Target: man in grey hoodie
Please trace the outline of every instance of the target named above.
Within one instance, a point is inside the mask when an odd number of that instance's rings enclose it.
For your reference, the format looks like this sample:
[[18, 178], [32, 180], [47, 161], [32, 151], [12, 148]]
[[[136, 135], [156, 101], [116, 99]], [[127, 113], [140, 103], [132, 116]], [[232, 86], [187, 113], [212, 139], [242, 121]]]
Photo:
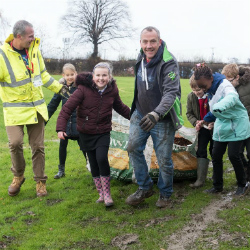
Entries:
[[135, 68], [135, 89], [134, 98], [131, 109], [129, 141], [127, 149], [131, 164], [134, 168], [135, 176], [139, 187], [137, 191], [126, 199], [126, 203], [130, 205], [137, 205], [154, 194], [153, 187], [153, 182], [148, 172], [148, 168], [143, 151], [144, 151], [147, 140], [151, 135], [153, 142], [159, 167], [158, 187], [160, 191], [160, 196], [155, 206], [162, 208], [167, 206], [170, 197], [173, 192], [173, 174], [174, 172], [172, 158], [172, 149], [176, 130], [180, 128], [183, 123], [180, 101], [181, 94], [179, 70], [178, 63], [172, 54], [168, 51], [165, 43], [160, 37], [160, 33], [157, 28], [149, 26], [142, 30], [140, 41], [141, 48]]

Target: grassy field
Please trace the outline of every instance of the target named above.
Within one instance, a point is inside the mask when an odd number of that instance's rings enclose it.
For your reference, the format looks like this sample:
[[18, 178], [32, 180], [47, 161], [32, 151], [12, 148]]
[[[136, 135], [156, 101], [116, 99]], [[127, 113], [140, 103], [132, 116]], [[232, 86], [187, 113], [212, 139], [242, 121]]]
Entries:
[[[49, 177], [47, 183], [48, 196], [41, 198], [36, 198], [35, 184], [32, 171], [31, 156], [26, 133], [25, 137], [24, 150], [26, 162], [25, 182], [18, 196], [9, 198], [7, 191], [8, 187], [12, 180], [12, 175], [10, 171], [11, 163], [8, 147], [8, 141], [3, 123], [2, 104], [0, 110], [0, 169], [1, 173], [0, 190], [0, 249], [37, 250], [76, 249], [117, 250], [122, 249], [133, 250], [196, 249], [249, 249], [250, 225], [249, 221], [250, 207], [249, 195], [237, 200], [232, 197], [232, 192], [236, 189], [235, 176], [227, 157], [225, 157], [224, 176], [225, 189], [222, 195], [213, 196], [201, 192], [212, 185], [212, 169], [210, 168], [206, 184], [203, 188], [196, 190], [189, 188], [190, 181], [179, 182], [174, 184], [174, 192], [172, 198], [172, 202], [168, 208], [162, 209], [156, 208], [155, 203], [158, 198], [158, 190], [155, 186], [156, 194], [137, 207], [130, 207], [125, 204], [125, 198], [137, 189], [137, 185], [111, 180], [111, 186], [112, 194], [115, 204], [113, 208], [106, 209], [103, 205], [94, 203], [98, 196], [90, 174], [85, 167], [86, 163], [76, 142], [70, 141], [68, 147], [68, 155], [66, 165], [66, 177], [58, 180], [52, 179], [57, 170], [59, 144], [55, 130], [55, 125], [59, 109], [54, 115], [47, 125], [45, 133], [46, 159], [46, 173]], [[122, 99], [129, 106], [132, 101], [134, 84], [132, 77], [116, 77]], [[187, 94], [191, 91], [187, 80], [181, 80], [182, 88], [182, 100], [185, 125], [191, 127], [185, 118]], [[47, 104], [54, 93], [44, 90]], [[182, 248], [178, 247], [182, 242]]]

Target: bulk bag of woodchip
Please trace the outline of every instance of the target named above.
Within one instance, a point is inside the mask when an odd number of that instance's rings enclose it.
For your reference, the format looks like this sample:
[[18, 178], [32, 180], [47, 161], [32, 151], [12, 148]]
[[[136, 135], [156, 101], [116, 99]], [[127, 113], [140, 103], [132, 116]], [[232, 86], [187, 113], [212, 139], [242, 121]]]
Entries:
[[[126, 181], [135, 181], [133, 166], [130, 164], [128, 154], [126, 150], [128, 142], [129, 132], [129, 121], [125, 119], [114, 111], [113, 110], [112, 126], [110, 146], [108, 154], [109, 161], [111, 169], [111, 177], [119, 180]], [[197, 142], [197, 137], [195, 129], [191, 128], [187, 128], [183, 126], [183, 127], [176, 132], [174, 145], [173, 146], [173, 151], [172, 158], [174, 166], [174, 180], [195, 179], [197, 175], [197, 160], [195, 154]], [[157, 163], [157, 159], [153, 147], [153, 143], [151, 137], [148, 140], [144, 153], [149, 169], [149, 173], [152, 178], [156, 181], [159, 175], [159, 168]]]

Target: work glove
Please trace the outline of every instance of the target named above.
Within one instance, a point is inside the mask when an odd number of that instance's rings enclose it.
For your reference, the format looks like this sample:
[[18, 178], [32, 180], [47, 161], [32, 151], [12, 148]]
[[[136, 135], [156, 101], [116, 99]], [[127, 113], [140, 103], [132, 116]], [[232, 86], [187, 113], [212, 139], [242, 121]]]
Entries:
[[142, 118], [139, 124], [141, 128], [142, 129], [147, 132], [149, 132], [156, 124], [159, 120], [159, 115], [155, 112], [153, 111], [149, 113]]
[[58, 94], [67, 99], [69, 98], [71, 94], [70, 95], [69, 88], [67, 86], [63, 85], [63, 86], [59, 92]]

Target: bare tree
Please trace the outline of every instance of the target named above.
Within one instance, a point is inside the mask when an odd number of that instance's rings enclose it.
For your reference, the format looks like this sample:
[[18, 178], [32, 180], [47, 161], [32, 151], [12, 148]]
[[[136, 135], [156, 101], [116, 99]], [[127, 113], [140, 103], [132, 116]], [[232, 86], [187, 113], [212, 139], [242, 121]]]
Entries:
[[235, 57], [231, 57], [233, 58], [228, 58], [229, 62], [230, 63], [234, 63], [239, 64], [239, 59]]
[[6, 31], [8, 27], [10, 27], [9, 23], [8, 22], [4, 16], [3, 15], [1, 9], [0, 12], [0, 45], [4, 43], [3, 42], [6, 37]]
[[93, 53], [90, 55], [95, 59], [98, 55], [98, 46], [103, 43], [118, 39], [130, 37], [132, 36], [134, 31], [131, 27], [131, 22], [127, 4], [120, 0], [76, 0], [70, 3], [68, 14], [62, 17], [62, 22], [64, 29], [69, 31], [73, 33], [73, 39], [75, 43], [83, 43], [87, 42], [93, 44]]
[[51, 58], [49, 57], [58, 58], [63, 57], [63, 48], [58, 47], [52, 40], [50, 32], [45, 24], [46, 23], [34, 23], [35, 36], [39, 38], [40, 38], [40, 44], [39, 48], [44, 58]]

